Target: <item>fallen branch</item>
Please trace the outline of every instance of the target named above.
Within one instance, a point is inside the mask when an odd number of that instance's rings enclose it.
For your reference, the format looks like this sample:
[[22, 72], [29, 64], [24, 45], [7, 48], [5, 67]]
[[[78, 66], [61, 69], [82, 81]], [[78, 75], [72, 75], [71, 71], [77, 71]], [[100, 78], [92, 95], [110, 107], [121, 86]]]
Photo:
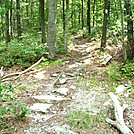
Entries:
[[115, 117], [116, 121], [114, 121], [108, 118], [106, 118], [106, 122], [112, 125], [122, 132], [124, 134], [133, 134], [133, 133], [127, 126], [124, 121], [123, 116], [123, 110], [124, 112], [125, 108], [121, 107], [120, 103], [115, 94], [111, 92], [110, 91], [109, 95], [114, 104], [114, 109]]
[[15, 76], [18, 76], [14, 79], [16, 79], [21, 76], [21, 75], [26, 73], [36, 66], [37, 65], [42, 61], [43, 61], [43, 58], [42, 58], [39, 60], [34, 64], [28, 68], [23, 71], [14, 73], [8, 74], [2, 77], [2, 82], [9, 79], [7, 79], [7, 78]]

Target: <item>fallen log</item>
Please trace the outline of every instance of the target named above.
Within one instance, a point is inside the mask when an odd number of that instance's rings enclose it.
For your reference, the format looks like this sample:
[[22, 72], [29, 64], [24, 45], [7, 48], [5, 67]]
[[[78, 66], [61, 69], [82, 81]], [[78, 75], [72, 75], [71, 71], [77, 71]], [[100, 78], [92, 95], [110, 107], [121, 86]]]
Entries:
[[133, 133], [128, 127], [125, 123], [123, 117], [123, 113], [126, 108], [127, 107], [121, 107], [120, 103], [115, 94], [111, 92], [110, 91], [109, 96], [113, 102], [114, 108], [114, 112], [116, 121], [114, 121], [108, 118], [106, 118], [106, 122], [112, 125], [118, 129], [122, 134], [133, 134]]

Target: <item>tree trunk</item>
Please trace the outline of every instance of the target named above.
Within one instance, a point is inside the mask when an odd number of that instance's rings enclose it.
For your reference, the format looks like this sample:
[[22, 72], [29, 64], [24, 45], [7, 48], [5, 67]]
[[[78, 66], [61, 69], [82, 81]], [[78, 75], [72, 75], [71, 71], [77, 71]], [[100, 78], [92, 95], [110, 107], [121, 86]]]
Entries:
[[123, 1], [119, 0], [120, 14], [121, 18], [121, 22], [122, 34], [122, 41], [123, 51], [123, 55], [124, 61], [125, 63], [127, 59], [126, 46], [126, 45], [124, 41], [124, 36], [125, 38], [124, 31], [124, 20], [123, 15], [122, 2]]
[[83, 10], [84, 6], [84, 2], [85, 1], [81, 0], [82, 4], [81, 6], [82, 10], [81, 15], [82, 19], [81, 17], [82, 23], [82, 31], [84, 27], [84, 8]]
[[45, 23], [44, 10], [44, 0], [40, 0], [40, 19], [41, 27], [42, 39], [42, 43], [45, 43], [46, 42], [45, 29]]
[[88, 0], [87, 3], [87, 21], [88, 33], [89, 35], [91, 32], [91, 24], [89, 23], [91, 23], [90, 19], [91, 21], [90, 14], [90, 0]]
[[21, 39], [22, 31], [21, 26], [20, 13], [20, 0], [16, 0], [16, 11], [17, 25], [17, 31], [18, 39], [21, 40], [22, 38]]
[[65, 31], [65, 0], [63, 0], [63, 4], [62, 8], [63, 14], [63, 31]]
[[124, 5], [125, 9], [125, 12], [127, 24], [127, 36], [128, 40], [127, 49], [127, 59], [130, 60], [134, 60], [134, 43], [133, 28], [133, 20], [131, 7], [130, 0], [124, 0], [125, 7]]
[[30, 1], [26, 0], [26, 21], [28, 28], [29, 26], [29, 3], [28, 2]]
[[9, 11], [9, 32], [11, 38], [13, 33], [12, 22], [13, 11], [12, 7], [13, 9], [13, 0], [11, 0], [11, 4], [10, 7], [11, 7]]
[[64, 53], [67, 53], [67, 44], [68, 36], [67, 38], [68, 30], [68, 14], [69, 4], [69, 0], [66, 0], [66, 4], [65, 17], [65, 25], [64, 29], [65, 27], [64, 32]]
[[108, 24], [108, 19], [110, 7], [109, 8], [110, 4], [110, 0], [104, 0], [104, 13], [103, 24], [102, 33], [101, 42], [101, 46], [100, 50], [103, 51], [104, 51], [104, 49], [106, 46], [106, 35]]
[[6, 43], [9, 43], [10, 42], [10, 38], [9, 27], [9, 20], [10, 22], [9, 17], [9, 2], [5, 2], [5, 6], [6, 10], [5, 16], [6, 30], [5, 31], [6, 35], [5, 33], [6, 37]]
[[49, 58], [52, 59], [55, 57], [56, 53], [56, 18], [57, 4], [57, 0], [49, 0], [49, 7], [48, 22], [48, 30], [47, 43], [49, 51]]
[[95, 24], [95, 8], [96, 0], [94, 0], [93, 5], [93, 28]]

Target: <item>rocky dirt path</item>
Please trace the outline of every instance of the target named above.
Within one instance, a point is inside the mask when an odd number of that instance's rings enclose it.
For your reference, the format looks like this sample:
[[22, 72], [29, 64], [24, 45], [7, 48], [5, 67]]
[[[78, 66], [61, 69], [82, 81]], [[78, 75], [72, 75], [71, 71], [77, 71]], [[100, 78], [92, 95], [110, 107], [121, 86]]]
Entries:
[[[24, 123], [24, 127], [23, 125], [16, 126], [16, 130], [15, 134], [118, 134], [118, 131], [116, 129], [112, 128], [104, 121], [95, 126], [90, 129], [85, 129], [75, 128], [70, 125], [67, 118], [67, 115], [70, 111], [79, 110], [83, 111], [88, 110], [91, 115], [98, 115], [103, 113], [103, 119], [108, 116], [108, 109], [112, 104], [107, 93], [109, 92], [106, 84], [105, 86], [106, 73], [106, 69], [105, 65], [101, 64], [108, 55], [98, 55], [99, 50], [99, 46], [97, 46], [97, 42], [99, 45], [99, 41], [93, 41], [89, 43], [87, 39], [83, 39], [76, 37], [74, 44], [70, 45], [70, 49], [71, 53], [70, 57], [64, 58], [62, 57], [63, 61], [60, 65], [46, 66], [38, 70], [36, 68], [33, 73], [28, 73], [20, 77], [16, 82], [16, 84], [21, 83], [21, 85], [26, 87], [26, 90], [22, 91], [17, 91], [15, 97], [23, 100], [29, 109], [28, 117], [26, 117], [30, 119]], [[131, 108], [134, 106], [134, 101], [127, 99]], [[130, 115], [134, 116], [133, 114]]]

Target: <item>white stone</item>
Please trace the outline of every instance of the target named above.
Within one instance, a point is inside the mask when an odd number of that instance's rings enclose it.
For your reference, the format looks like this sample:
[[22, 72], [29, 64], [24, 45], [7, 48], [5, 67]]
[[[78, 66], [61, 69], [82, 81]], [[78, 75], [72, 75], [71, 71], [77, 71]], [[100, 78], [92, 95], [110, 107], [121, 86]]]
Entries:
[[59, 74], [60, 73], [55, 73], [50, 76], [54, 77], [57, 77]]
[[48, 110], [53, 104], [48, 104], [38, 103], [34, 103], [36, 104], [32, 104], [34, 105], [29, 108], [34, 111], [46, 113]]
[[57, 125], [53, 126], [49, 128], [46, 129], [50, 132], [51, 131], [52, 132], [56, 132], [56, 134], [62, 134], [60, 133], [71, 134], [78, 134], [70, 130], [70, 127], [67, 125], [65, 124], [61, 126]]
[[69, 89], [67, 88], [59, 88], [55, 90], [54, 91], [63, 95], [67, 95], [69, 91]]
[[61, 84], [65, 84], [68, 79], [66, 78], [62, 78], [60, 79], [59, 80], [60, 85]]
[[125, 91], [126, 87], [123, 85], [119, 85], [116, 89], [115, 87], [116, 93], [123, 93]]
[[33, 96], [32, 98], [42, 101], [50, 102], [53, 101], [60, 101], [69, 100], [69, 99], [61, 96], [49, 95], [36, 95], [38, 96]]
[[37, 75], [34, 75], [35, 78], [40, 79], [45, 79], [45, 75], [46, 71], [42, 71], [37, 73], [35, 74]]
[[77, 89], [75, 88], [77, 87], [73, 85], [72, 84], [69, 88], [73, 90]]

